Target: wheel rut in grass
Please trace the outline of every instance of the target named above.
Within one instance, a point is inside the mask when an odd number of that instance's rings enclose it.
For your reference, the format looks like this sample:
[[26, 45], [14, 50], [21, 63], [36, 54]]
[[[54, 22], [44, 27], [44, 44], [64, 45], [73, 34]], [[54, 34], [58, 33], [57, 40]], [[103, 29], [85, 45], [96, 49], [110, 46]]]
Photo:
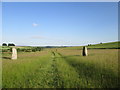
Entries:
[[52, 51], [51, 54], [52, 52], [52, 65], [50, 66], [52, 66], [53, 80], [52, 84], [54, 88], [64, 87], [63, 81], [62, 80], [59, 74], [59, 73], [57, 65], [56, 57], [56, 53]]
[[65, 59], [64, 59], [60, 53], [56, 52], [57, 57], [56, 58], [58, 62], [58, 66], [59, 68], [58, 69], [60, 73], [61, 79], [63, 80], [64, 84], [64, 88], [82, 88], [83, 87], [81, 83], [80, 84], [80, 80], [77, 79], [79, 79], [79, 75], [78, 74], [72, 66], [67, 63]]

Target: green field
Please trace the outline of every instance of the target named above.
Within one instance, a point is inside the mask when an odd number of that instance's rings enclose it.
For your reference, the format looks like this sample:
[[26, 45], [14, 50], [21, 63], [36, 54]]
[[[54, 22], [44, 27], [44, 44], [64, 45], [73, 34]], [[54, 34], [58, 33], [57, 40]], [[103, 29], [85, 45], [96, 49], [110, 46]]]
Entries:
[[[88, 49], [88, 53], [89, 55], [85, 57], [81, 55], [82, 51], [81, 49], [74, 47], [67, 47], [67, 49], [65, 48], [55, 48], [45, 49], [41, 51], [33, 52], [18, 52], [18, 59], [16, 60], [11, 60], [11, 53], [3, 53], [2, 65], [3, 69], [2, 71], [3, 79], [3, 88], [117, 88], [118, 86], [118, 51], [119, 49]], [[103, 47], [106, 48], [107, 47], [103, 44], [101, 44], [105, 46]]]
[[[112, 42], [99, 44], [91, 44], [90, 46], [86, 45], [88, 49], [120, 49], [120, 41], [118, 42]], [[77, 46], [75, 47], [67, 47], [67, 49], [82, 49], [83, 46]]]

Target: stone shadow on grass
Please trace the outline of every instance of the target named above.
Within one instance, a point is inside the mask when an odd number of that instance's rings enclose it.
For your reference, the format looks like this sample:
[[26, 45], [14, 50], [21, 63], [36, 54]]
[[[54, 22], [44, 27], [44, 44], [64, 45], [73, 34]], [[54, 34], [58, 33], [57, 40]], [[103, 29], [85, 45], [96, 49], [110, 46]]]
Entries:
[[12, 59], [9, 57], [2, 57], [2, 59]]

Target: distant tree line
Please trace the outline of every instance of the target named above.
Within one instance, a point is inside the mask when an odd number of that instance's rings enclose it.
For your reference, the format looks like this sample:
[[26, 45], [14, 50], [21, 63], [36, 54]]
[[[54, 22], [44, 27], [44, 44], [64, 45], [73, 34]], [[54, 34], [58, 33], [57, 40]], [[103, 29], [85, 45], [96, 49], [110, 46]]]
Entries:
[[2, 46], [7, 46], [7, 44], [5, 43], [3, 43]]
[[93, 44], [88, 44], [88, 46], [91, 46]]
[[14, 46], [16, 45], [12, 43], [8, 43], [8, 45], [5, 43], [3, 43], [2, 46]]
[[[42, 51], [43, 49], [43, 47], [32, 47], [30, 48], [17, 48], [17, 52], [31, 52]], [[12, 48], [4, 49], [3, 47], [2, 52], [12, 52]]]
[[[17, 52], [34, 52], [43, 50], [43, 47], [32, 47], [28, 48], [17, 48]], [[7, 48], [5, 48], [3, 47], [2, 50], [2, 52], [11, 52], [12, 50], [12, 48], [11, 47]], [[2, 46], [16, 46], [15, 45], [14, 43], [10, 43], [6, 44], [8, 43], [3, 43]]]
[[[91, 46], [93, 44], [88, 44], [88, 46]], [[99, 44], [103, 44], [101, 41]]]
[[1, 49], [2, 52], [11, 52], [12, 50], [12, 48], [8, 48], [10, 49]]
[[34, 47], [30, 48], [17, 48], [17, 51], [20, 52], [34, 52], [43, 50], [43, 48], [41, 47]]

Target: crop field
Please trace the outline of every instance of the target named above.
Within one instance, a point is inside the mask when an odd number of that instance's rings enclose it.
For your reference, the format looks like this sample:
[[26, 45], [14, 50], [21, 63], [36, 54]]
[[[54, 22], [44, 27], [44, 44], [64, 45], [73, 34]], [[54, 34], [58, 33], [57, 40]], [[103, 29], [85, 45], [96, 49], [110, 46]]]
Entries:
[[18, 52], [18, 59], [16, 60], [11, 60], [11, 53], [3, 53], [2, 57], [3, 57], [2, 61], [2, 65], [3, 69], [2, 72], [3, 80], [2, 84], [3, 88], [114, 88], [118, 87], [118, 50], [120, 49], [88, 49], [88, 56], [81, 56], [82, 50], [78, 49], [55, 48], [51, 49], [46, 49], [41, 51], [33, 52]]

